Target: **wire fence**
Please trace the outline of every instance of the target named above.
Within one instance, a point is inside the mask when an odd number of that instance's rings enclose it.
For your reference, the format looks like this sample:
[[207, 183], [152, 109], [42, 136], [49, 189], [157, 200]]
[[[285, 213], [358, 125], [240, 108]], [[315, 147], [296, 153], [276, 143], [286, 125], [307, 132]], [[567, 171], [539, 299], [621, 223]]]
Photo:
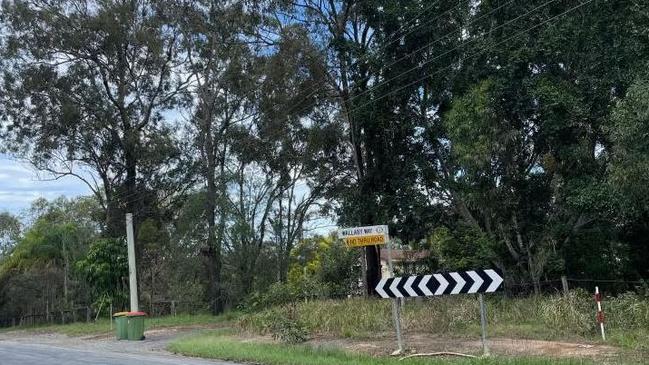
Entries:
[[[2, 316], [0, 313], [0, 328], [24, 326], [28, 327], [59, 324], [66, 324], [78, 322], [85, 322], [89, 323], [101, 318], [110, 318], [115, 313], [123, 310], [123, 308], [113, 308], [112, 305], [95, 308], [90, 305], [78, 305], [71, 309], [63, 310], [41, 311], [33, 310], [27, 313], [13, 316]], [[209, 306], [203, 302], [182, 300], [161, 300], [150, 303], [145, 303], [141, 310], [146, 310], [148, 315], [153, 317], [166, 316], [175, 316], [181, 314], [192, 314], [205, 313], [209, 311]]]
[[645, 293], [649, 290], [649, 281], [645, 281], [604, 279], [592, 279], [570, 278], [565, 276], [560, 278], [552, 280], [542, 280], [535, 284], [531, 282], [504, 282], [504, 289], [505, 295], [515, 297], [520, 296], [539, 295], [548, 295], [565, 293], [571, 290], [579, 288], [591, 292], [597, 287], [610, 296], [616, 296], [622, 293], [628, 292]]
[[[531, 282], [505, 282], [503, 288], [503, 295], [510, 297], [526, 297], [536, 295], [548, 296], [566, 294], [570, 291], [578, 288], [593, 293], [596, 286], [607, 296], [616, 296], [625, 292], [649, 293], [649, 281], [632, 281], [608, 279], [590, 279], [562, 277], [554, 280], [542, 280], [535, 284]], [[113, 308], [112, 305], [95, 308], [90, 305], [82, 304], [70, 309], [63, 310], [39, 311], [35, 309], [29, 312], [18, 315], [0, 315], [0, 327], [35, 326], [53, 324], [64, 324], [78, 322], [91, 322], [101, 318], [110, 318], [113, 313], [123, 310], [123, 308]], [[153, 317], [164, 316], [175, 316], [181, 314], [189, 314], [210, 313], [210, 303], [199, 301], [166, 299], [147, 303], [142, 303], [141, 310], [147, 311], [148, 315]]]

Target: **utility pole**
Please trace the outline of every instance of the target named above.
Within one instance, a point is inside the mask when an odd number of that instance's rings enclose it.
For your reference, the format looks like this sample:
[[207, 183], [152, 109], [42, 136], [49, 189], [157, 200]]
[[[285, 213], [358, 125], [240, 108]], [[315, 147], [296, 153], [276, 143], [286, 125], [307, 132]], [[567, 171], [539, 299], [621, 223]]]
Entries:
[[133, 217], [132, 213], [127, 213], [126, 216], [127, 242], [128, 255], [129, 275], [130, 303], [130, 311], [135, 312], [139, 311], [137, 287], [136, 265], [135, 256], [135, 249], [133, 221]]

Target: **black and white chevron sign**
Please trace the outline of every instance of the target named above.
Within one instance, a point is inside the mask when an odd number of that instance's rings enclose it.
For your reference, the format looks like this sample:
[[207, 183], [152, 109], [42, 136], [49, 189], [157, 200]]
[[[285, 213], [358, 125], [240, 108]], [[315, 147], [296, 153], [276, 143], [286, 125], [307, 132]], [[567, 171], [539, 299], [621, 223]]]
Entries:
[[383, 298], [393, 298], [427, 296], [434, 296], [456, 294], [489, 293], [496, 291], [501, 285], [503, 281], [501, 274], [495, 270], [491, 269], [485, 270], [478, 270], [459, 272], [440, 273], [431, 275], [384, 278], [379, 281], [375, 291]]

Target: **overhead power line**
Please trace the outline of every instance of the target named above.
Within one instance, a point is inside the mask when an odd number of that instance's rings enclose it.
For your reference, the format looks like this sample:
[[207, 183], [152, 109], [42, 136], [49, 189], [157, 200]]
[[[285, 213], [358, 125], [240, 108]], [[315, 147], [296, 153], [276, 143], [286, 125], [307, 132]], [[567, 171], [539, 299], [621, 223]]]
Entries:
[[[433, 45], [448, 37], [453, 34], [461, 32], [462, 30], [478, 21], [495, 13], [514, 2], [516, 0], [509, 0], [509, 1], [473, 19], [465, 24], [460, 24], [457, 29], [450, 31], [419, 48], [381, 67], [384, 69], [391, 67], [402, 61], [415, 55], [422, 51], [429, 49]], [[311, 88], [312, 90], [303, 100], [297, 103], [295, 107], [291, 108], [287, 111], [287, 114], [297, 110], [302, 111], [307, 108], [297, 109], [301, 105], [316, 93], [321, 87], [325, 86], [325, 83], [320, 83], [315, 85]], [[430, 22], [435, 21], [457, 7], [456, 5], [453, 8], [449, 9], [439, 16], [419, 25], [418, 27], [428, 24]], [[355, 95], [350, 98], [350, 101], [370, 91], [375, 87], [380, 85], [377, 84], [360, 94]], [[367, 59], [370, 55], [365, 53], [359, 60], [364, 58]], [[541, 6], [542, 7], [557, 0], [551, 0]], [[509, 22], [510, 23], [522, 17], [520, 16]], [[387, 48], [387, 45], [382, 46], [379, 50]], [[396, 77], [402, 76], [404, 74], [401, 74]], [[388, 83], [389, 80], [383, 81]], [[413, 32], [415, 28], [410, 31]], [[454, 50], [460, 47], [459, 46], [454, 49]]]
[[[424, 66], [433, 62], [470, 43], [474, 42], [478, 38], [473, 38], [469, 40], [426, 61], [399, 74], [376, 84], [364, 91], [349, 98], [348, 101], [352, 101], [378, 88], [379, 87], [397, 79], [413, 71], [420, 69]], [[525, 17], [534, 13], [552, 3], [559, 0], [549, 0], [525, 13], [518, 16], [506, 22], [491, 29], [491, 31], [496, 31], [505, 27]], [[435, 42], [434, 41], [412, 53], [413, 54], [427, 48]], [[468, 22], [467, 26], [479, 20], [479, 17], [472, 22]], [[403, 60], [410, 56], [408, 55], [401, 58], [397, 61]], [[438, 40], [450, 34], [450, 32], [446, 35], [438, 39]], [[531, 30], [532, 29], [528, 29], [523, 32]], [[496, 10], [501, 8], [499, 6]]]
[[[595, 0], [587, 0], [579, 4], [534, 26], [519, 32], [493, 45], [488, 48], [474, 53], [461, 59], [460, 61], [466, 60], [482, 53], [486, 51], [491, 50], [516, 38], [553, 20], [557, 19], [590, 3]], [[352, 114], [366, 106], [409, 87], [417, 84], [448, 69], [453, 67], [455, 64], [453, 63], [433, 73], [424, 76], [398, 88], [390, 91], [359, 106], [350, 110], [349, 113]]]

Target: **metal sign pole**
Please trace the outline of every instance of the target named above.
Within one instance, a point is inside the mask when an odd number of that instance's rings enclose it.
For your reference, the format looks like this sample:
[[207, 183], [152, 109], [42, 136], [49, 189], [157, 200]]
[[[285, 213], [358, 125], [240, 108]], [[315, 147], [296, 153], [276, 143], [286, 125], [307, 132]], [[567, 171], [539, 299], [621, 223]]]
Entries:
[[[401, 331], [401, 321], [399, 307], [398, 298], [394, 298], [392, 302], [392, 306], [393, 318], [394, 319], [398, 345], [398, 349], [393, 355], [399, 354], [403, 353], [404, 349], [403, 341]], [[388, 239], [386, 243], [387, 248], [388, 262], [389, 273], [390, 277], [394, 277], [394, 272], [393, 270], [391, 240]]]
[[486, 326], [486, 309], [482, 292], [478, 296], [480, 308], [481, 331], [481, 339], [483, 351], [483, 356], [489, 356], [489, 350], [487, 345]]

